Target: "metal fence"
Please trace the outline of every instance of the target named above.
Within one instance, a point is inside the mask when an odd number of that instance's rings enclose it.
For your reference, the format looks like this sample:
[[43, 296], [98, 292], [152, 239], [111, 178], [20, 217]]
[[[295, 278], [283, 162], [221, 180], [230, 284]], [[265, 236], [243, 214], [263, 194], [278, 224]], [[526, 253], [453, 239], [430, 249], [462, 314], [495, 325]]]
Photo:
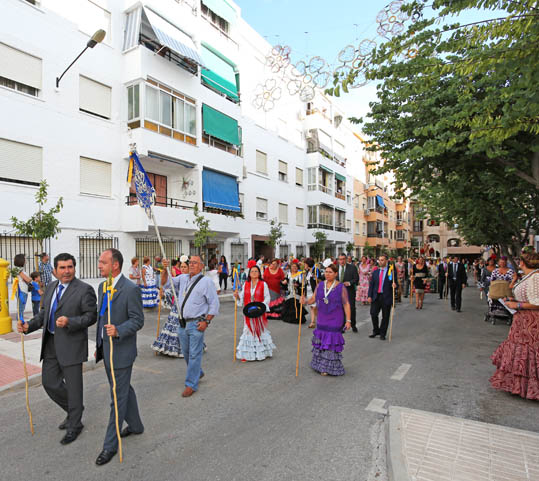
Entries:
[[79, 259], [77, 272], [80, 279], [87, 279], [100, 277], [98, 266], [99, 255], [105, 250], [112, 248], [118, 249], [118, 238], [98, 231], [96, 233], [79, 236]]
[[[135, 239], [136, 243], [136, 257], [138, 257], [141, 266], [143, 257], [150, 257], [153, 266], [153, 260], [155, 256], [161, 257], [162, 255], [157, 238], [139, 238]], [[170, 259], [179, 257], [181, 254], [181, 240], [168, 239], [162, 238], [163, 246], [165, 251], [166, 257]]]
[[24, 269], [28, 274], [38, 270], [39, 263], [39, 259], [38, 255], [44, 252], [50, 253], [50, 239], [43, 240], [43, 243], [31, 237], [23, 236], [18, 235], [12, 232], [4, 232], [0, 234], [0, 257], [10, 262], [12, 268], [13, 266], [13, 259], [16, 254], [25, 254], [26, 262]]

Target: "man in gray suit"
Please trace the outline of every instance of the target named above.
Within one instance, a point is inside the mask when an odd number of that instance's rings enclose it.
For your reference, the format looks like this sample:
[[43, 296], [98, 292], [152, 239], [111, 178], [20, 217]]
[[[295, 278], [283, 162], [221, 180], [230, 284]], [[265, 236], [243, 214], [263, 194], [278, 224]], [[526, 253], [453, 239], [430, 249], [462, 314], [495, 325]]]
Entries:
[[93, 288], [75, 277], [76, 260], [71, 254], [63, 253], [56, 256], [54, 260], [55, 275], [58, 280], [50, 283], [45, 290], [42, 307], [37, 315], [24, 325], [18, 320], [18, 331], [27, 334], [43, 327], [41, 355], [42, 364], [42, 383], [49, 397], [67, 412], [67, 417], [58, 427], [67, 431], [60, 443], [68, 444], [74, 441], [82, 430], [83, 395], [82, 364], [88, 360], [88, 327], [96, 323], [96, 296]]
[[137, 331], [143, 327], [144, 319], [142, 300], [139, 287], [122, 275], [123, 255], [116, 249], [108, 249], [103, 252], [99, 259], [99, 268], [101, 276], [107, 278], [112, 274], [113, 280], [113, 294], [111, 298], [110, 313], [110, 326], [108, 322], [108, 297], [103, 292], [103, 286], [106, 282], [101, 283], [98, 290], [98, 304], [99, 308], [96, 347], [96, 363], [103, 359], [111, 390], [111, 410], [102, 452], [97, 456], [96, 465], [103, 465], [109, 462], [116, 453], [118, 448], [118, 442], [116, 430], [114, 403], [112, 397], [112, 384], [110, 360], [111, 338], [113, 343], [113, 357], [119, 422], [120, 430], [125, 419], [127, 425], [121, 432], [120, 437], [126, 437], [132, 434], [141, 434], [144, 429], [139, 413], [135, 391], [130, 383], [133, 364], [137, 355]]

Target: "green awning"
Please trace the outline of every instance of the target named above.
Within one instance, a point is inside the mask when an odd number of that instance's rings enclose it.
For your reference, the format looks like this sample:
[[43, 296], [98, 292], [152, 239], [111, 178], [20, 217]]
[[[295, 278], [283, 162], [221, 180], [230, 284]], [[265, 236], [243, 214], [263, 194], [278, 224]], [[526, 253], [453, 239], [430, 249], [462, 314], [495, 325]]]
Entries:
[[335, 173], [336, 180], [337, 179], [341, 181], [346, 182], [346, 177], [338, 173]]
[[224, 19], [231, 24], [234, 24], [237, 18], [237, 14], [233, 7], [225, 0], [202, 0], [202, 2], [212, 11], [219, 16]]
[[203, 131], [207, 134], [234, 145], [238, 146], [240, 145], [239, 134], [239, 129], [238, 122], [234, 119], [204, 104], [203, 105], [202, 113], [203, 115]]
[[334, 172], [330, 169], [321, 164], [318, 166], [323, 170], [331, 174]]
[[210, 46], [203, 44], [201, 51], [204, 67], [201, 72], [202, 76], [202, 82], [224, 94], [232, 100], [239, 100], [238, 92], [237, 77], [236, 73], [237, 71], [236, 65]]

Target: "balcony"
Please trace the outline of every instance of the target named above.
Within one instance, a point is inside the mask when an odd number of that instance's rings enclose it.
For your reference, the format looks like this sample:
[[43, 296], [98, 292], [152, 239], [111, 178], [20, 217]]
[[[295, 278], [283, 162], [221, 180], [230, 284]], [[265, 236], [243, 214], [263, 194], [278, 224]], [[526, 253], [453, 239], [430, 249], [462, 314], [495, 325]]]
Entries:
[[336, 226], [335, 229], [335, 231], [342, 232], [350, 232], [350, 229], [347, 228], [343, 226]]
[[369, 233], [368, 232], [367, 237], [372, 238], [383, 238], [382, 233]]
[[[155, 206], [162, 207], [167, 207], [188, 210], [193, 210], [197, 203], [197, 202], [179, 199], [164, 197], [160, 196], [156, 196]], [[126, 197], [126, 205], [131, 206], [138, 205], [136, 194], [132, 193]]]
[[334, 230], [334, 229], [333, 225], [326, 224], [320, 223], [308, 223], [307, 228], [310, 229], [319, 229]]
[[346, 200], [346, 196], [340, 193], [335, 192], [335, 197], [340, 199], [342, 200]]
[[[329, 195], [333, 195], [333, 190], [331, 187], [320, 184], [316, 185], [317, 184], [312, 184], [308, 186], [308, 191], [314, 191], [318, 190], [323, 192]], [[345, 199], [343, 196], [343, 200]]]

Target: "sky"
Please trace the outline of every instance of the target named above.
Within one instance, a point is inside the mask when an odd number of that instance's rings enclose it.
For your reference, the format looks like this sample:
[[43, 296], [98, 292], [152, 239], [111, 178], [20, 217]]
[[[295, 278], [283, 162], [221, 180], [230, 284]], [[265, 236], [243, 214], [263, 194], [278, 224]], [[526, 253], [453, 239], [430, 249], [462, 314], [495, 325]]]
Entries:
[[[309, 59], [314, 56], [321, 56], [332, 65], [338, 65], [337, 57], [341, 49], [348, 45], [358, 45], [361, 40], [370, 39], [382, 43], [382, 39], [377, 33], [376, 16], [391, 0], [234, 0], [241, 9], [243, 18], [272, 45], [280, 44], [290, 46], [293, 62]], [[336, 100], [339, 105], [349, 116], [362, 117], [369, 111], [369, 102], [376, 100], [376, 85], [372, 82], [349, 93]], [[469, 12], [458, 19], [462, 23], [467, 23], [481, 19], [499, 17], [499, 12]]]

